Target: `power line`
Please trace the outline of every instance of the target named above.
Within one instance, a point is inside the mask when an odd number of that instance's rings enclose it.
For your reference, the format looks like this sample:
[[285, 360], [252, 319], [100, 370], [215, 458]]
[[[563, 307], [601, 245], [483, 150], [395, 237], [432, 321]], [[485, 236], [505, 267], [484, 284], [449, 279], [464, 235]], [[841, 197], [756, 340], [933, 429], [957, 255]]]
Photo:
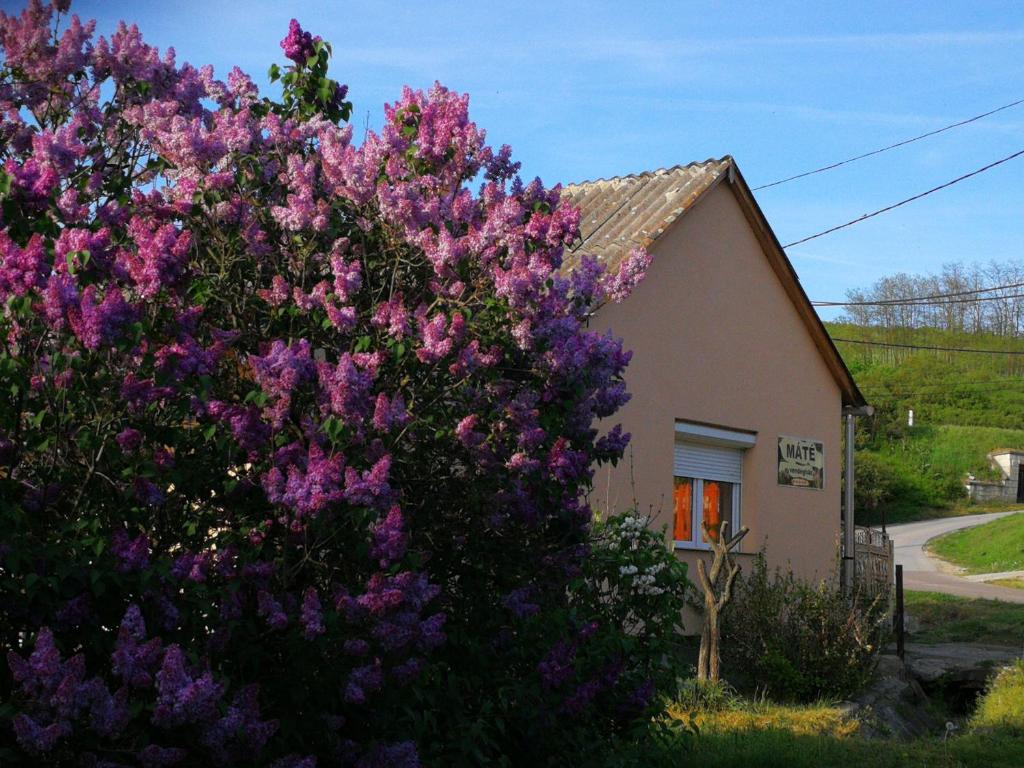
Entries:
[[780, 185], [792, 181], [826, 171], [912, 143], [976, 121], [983, 118], [1024, 103], [1024, 98], [976, 116], [943, 127], [900, 142], [812, 170], [755, 187], [752, 191], [756, 191]]
[[945, 394], [954, 395], [965, 392], [996, 391], [1006, 391], [1019, 390], [1024, 396], [1024, 379], [1016, 379], [1002, 382], [963, 382], [947, 385], [936, 385], [932, 387], [921, 387], [913, 389], [887, 389], [882, 385], [861, 388], [864, 394], [877, 396], [881, 395], [904, 396], [914, 395]]
[[919, 300], [915, 299], [850, 302], [812, 302], [812, 306], [833, 307], [848, 307], [852, 306], [871, 307], [915, 307], [946, 306], [956, 304], [973, 304], [977, 302], [1018, 299], [1024, 298], [1024, 293], [1015, 293], [992, 296], [954, 297], [947, 300]]
[[962, 348], [918, 345], [848, 339], [833, 337], [832, 341], [845, 343], [892, 348], [902, 348], [918, 350], [956, 352], [1000, 355], [1019, 356], [1024, 356], [1024, 351], [1015, 351], [991, 349]]
[[[928, 300], [973, 295], [995, 291], [1024, 287], [1024, 282], [1022, 282], [969, 290], [887, 300], [863, 301], [836, 301], [820, 300], [810, 302], [815, 306], [880, 306], [890, 304], [919, 303], [928, 303]], [[1005, 296], [980, 297], [984, 299], [993, 298], [1012, 298]]]
[[786, 249], [795, 246], [848, 227], [897, 208], [958, 183], [1018, 157], [1024, 154], [1024, 150], [1020, 150], [1008, 156], [928, 190], [855, 219], [787, 244], [782, 247]]

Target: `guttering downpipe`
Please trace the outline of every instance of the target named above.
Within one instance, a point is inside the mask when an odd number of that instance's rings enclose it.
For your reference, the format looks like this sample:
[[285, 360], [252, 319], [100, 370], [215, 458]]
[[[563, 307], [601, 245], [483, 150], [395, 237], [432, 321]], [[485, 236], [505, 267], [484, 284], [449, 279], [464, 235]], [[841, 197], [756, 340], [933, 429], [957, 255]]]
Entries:
[[842, 568], [841, 578], [844, 591], [847, 595], [852, 595], [855, 581], [855, 507], [854, 503], [855, 473], [854, 450], [855, 416], [873, 416], [874, 410], [872, 406], [865, 405], [860, 407], [848, 407], [843, 409], [846, 429], [845, 462], [845, 484], [844, 488]]

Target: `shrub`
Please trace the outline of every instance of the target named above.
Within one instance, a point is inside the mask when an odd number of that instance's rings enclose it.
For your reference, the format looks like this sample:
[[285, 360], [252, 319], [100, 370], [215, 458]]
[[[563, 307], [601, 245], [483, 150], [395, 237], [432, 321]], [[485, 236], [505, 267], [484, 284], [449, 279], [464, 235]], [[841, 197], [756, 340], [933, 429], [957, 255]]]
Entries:
[[810, 702], [822, 698], [849, 696], [859, 690], [872, 674], [883, 639], [888, 607], [881, 598], [870, 601], [849, 600], [832, 581], [809, 584], [796, 578], [792, 572], [769, 572], [762, 552], [755, 560], [750, 571], [737, 578], [733, 605], [723, 627], [722, 649], [727, 672], [737, 680], [765, 690], [776, 699]]
[[872, 516], [879, 507], [889, 503], [898, 496], [903, 487], [902, 479], [897, 469], [876, 454], [861, 451], [856, 454], [855, 461], [856, 478], [855, 487], [855, 508], [858, 513], [862, 511]]
[[623, 297], [648, 263], [639, 251], [613, 276], [587, 258], [570, 278], [559, 272], [564, 247], [577, 236], [578, 214], [538, 181], [522, 183], [508, 148], [492, 149], [468, 115], [468, 98], [436, 85], [427, 93], [409, 90], [385, 111], [382, 131], [353, 146], [346, 87], [327, 76], [331, 47], [293, 23], [281, 46], [290, 64], [270, 69], [283, 94], [270, 100], [237, 68], [223, 82], [144, 43], [134, 26], [94, 40], [94, 23], [62, 18], [69, 2], [32, 0], [20, 17], [0, 15], [0, 215], [0, 644], [10, 652], [0, 682], [3, 764], [356, 766], [477, 765], [509, 755], [547, 760], [600, 744], [635, 721], [649, 692], [649, 663], [615, 652], [614, 633], [571, 602], [569, 587], [587, 568], [590, 511], [583, 501], [594, 463], [618, 459], [629, 437], [615, 427], [600, 438], [592, 423], [611, 416], [628, 397], [621, 377], [628, 358], [619, 341], [584, 328], [596, 305]]
[[591, 616], [602, 626], [612, 629], [611, 639], [616, 645], [614, 653], [624, 659], [631, 659], [633, 670], [644, 673], [647, 690], [670, 690], [682, 675], [679, 659], [683, 634], [682, 615], [692, 586], [687, 577], [687, 566], [675, 556], [663, 533], [649, 529], [649, 519], [635, 512], [610, 517], [595, 524], [591, 533], [591, 553], [584, 566], [583, 577], [573, 585], [572, 604], [584, 615]]

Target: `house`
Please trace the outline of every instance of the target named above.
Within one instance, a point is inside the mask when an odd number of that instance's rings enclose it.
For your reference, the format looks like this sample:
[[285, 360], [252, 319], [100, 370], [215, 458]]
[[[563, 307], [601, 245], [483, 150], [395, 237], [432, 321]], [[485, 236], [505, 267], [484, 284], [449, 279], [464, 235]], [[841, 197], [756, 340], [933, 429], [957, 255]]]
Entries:
[[654, 259], [645, 279], [623, 303], [603, 306], [592, 319], [592, 327], [611, 329], [634, 354], [625, 378], [633, 399], [615, 416], [632, 435], [631, 448], [622, 463], [599, 470], [590, 501], [595, 510], [616, 512], [635, 507], [653, 516], [651, 526], [668, 528], [680, 556], [695, 567], [695, 559], [708, 549], [704, 522], [715, 528], [723, 518], [750, 527], [738, 561], [742, 564], [763, 547], [770, 566], [791, 566], [800, 577], [818, 578], [836, 575], [841, 533], [842, 414], [866, 403], [802, 288], [796, 274], [731, 156], [718, 160], [566, 186], [562, 194], [581, 209], [581, 240], [566, 259], [568, 270], [581, 253], [592, 254], [613, 267], [636, 246], [644, 246]]

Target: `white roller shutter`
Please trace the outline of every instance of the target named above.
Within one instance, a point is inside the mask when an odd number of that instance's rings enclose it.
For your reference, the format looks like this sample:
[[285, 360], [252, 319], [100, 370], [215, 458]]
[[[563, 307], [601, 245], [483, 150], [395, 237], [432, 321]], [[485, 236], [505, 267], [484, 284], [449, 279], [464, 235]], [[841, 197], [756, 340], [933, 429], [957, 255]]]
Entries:
[[737, 483], [742, 482], [742, 469], [743, 451], [739, 449], [685, 441], [676, 441], [674, 451], [674, 475], [678, 477], [688, 477]]

